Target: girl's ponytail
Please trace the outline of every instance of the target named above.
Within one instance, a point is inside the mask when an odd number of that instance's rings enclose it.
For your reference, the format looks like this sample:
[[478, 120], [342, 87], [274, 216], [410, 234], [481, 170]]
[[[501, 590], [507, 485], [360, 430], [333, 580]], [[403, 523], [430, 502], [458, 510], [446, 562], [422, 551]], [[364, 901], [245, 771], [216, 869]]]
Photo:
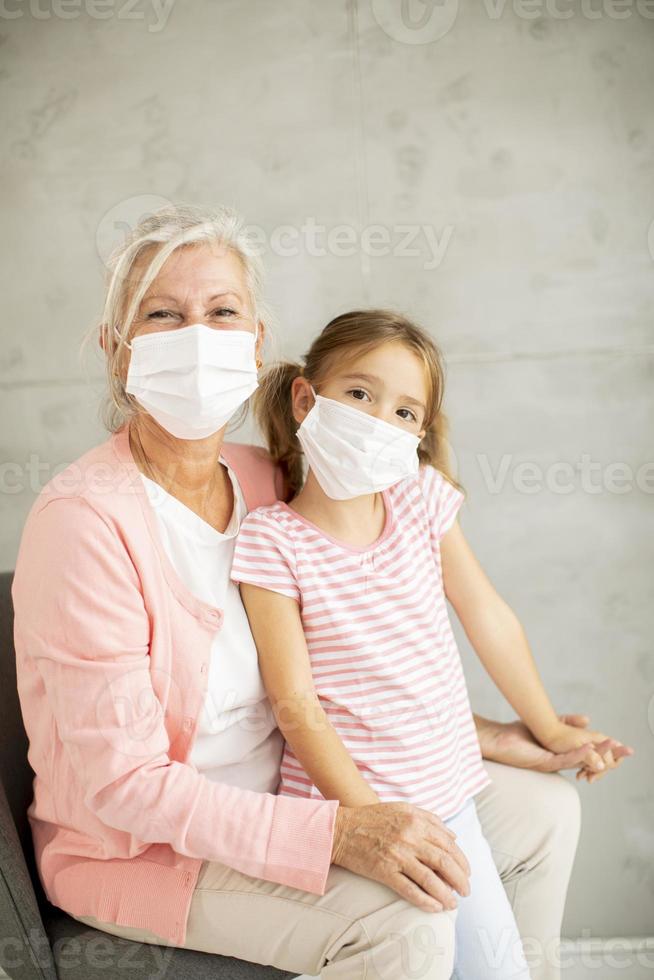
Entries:
[[463, 487], [453, 475], [451, 471], [452, 465], [449, 448], [449, 424], [448, 419], [443, 410], [439, 409], [427, 427], [418, 449], [419, 463], [430, 465], [438, 469], [441, 473], [451, 484], [462, 492], [465, 492]]
[[259, 385], [252, 396], [253, 408], [257, 423], [265, 438], [267, 447], [274, 461], [280, 466], [286, 487], [290, 490], [289, 499], [300, 491], [304, 483], [303, 456], [300, 444], [295, 434], [298, 426], [293, 416], [291, 389], [293, 380], [304, 373], [300, 364], [290, 361], [279, 361], [269, 367], [259, 379]]

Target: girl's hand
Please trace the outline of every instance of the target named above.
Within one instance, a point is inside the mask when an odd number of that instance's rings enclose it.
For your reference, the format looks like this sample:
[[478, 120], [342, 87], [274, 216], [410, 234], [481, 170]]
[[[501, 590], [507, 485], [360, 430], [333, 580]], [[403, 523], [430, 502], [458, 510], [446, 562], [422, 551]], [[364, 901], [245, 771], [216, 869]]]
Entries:
[[[615, 768], [625, 756], [633, 754], [633, 749], [611, 739], [612, 764], [607, 763], [608, 752], [604, 754], [605, 770], [593, 773], [584, 767], [583, 760], [587, 753], [586, 744], [564, 753], [557, 754], [545, 748], [537, 741], [524, 723], [518, 720], [507, 723], [495, 722], [475, 714], [475, 719], [481, 749], [484, 758], [504, 764], [544, 772], [557, 772], [568, 769], [578, 769], [576, 779], [585, 778], [590, 782], [606, 774], [610, 768]], [[586, 715], [561, 715], [558, 719], [568, 725], [583, 728], [590, 722]]]
[[581, 758], [581, 767], [575, 778], [585, 778], [591, 783], [612, 768], [616, 767], [626, 755], [633, 754], [632, 749], [598, 731], [589, 730], [585, 727], [588, 722], [587, 716], [560, 716], [558, 725], [538, 740], [541, 744], [555, 754], [562, 754], [586, 747], [586, 751]]
[[[624, 758], [634, 754], [634, 749], [613, 738], [607, 738], [605, 742], [595, 745], [595, 750], [601, 755], [605, 765], [604, 769], [600, 771], [594, 771], [583, 764], [576, 774], [576, 780], [585, 779], [591, 783], [603, 777], [610, 769], [617, 768]], [[559, 716], [560, 720], [569, 726], [585, 729], [589, 722], [589, 716], [578, 714]]]

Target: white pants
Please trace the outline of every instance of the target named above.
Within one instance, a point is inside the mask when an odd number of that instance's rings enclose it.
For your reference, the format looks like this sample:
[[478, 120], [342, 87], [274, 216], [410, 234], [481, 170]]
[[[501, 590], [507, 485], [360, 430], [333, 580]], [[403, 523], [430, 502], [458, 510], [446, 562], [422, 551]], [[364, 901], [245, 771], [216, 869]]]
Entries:
[[471, 870], [469, 881], [470, 894], [466, 896], [456, 894], [457, 904], [456, 912], [454, 966], [451, 980], [531, 980], [514, 914], [492, 855], [490, 846], [483, 834], [474, 799], [470, 799], [459, 812], [443, 822], [457, 835], [456, 841], [468, 860]]

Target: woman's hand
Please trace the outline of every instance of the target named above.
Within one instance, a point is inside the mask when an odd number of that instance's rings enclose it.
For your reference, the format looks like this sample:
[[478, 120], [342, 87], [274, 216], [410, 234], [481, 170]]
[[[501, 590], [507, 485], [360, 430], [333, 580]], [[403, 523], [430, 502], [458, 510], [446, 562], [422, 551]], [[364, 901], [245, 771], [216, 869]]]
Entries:
[[455, 835], [435, 814], [416, 806], [402, 802], [387, 802], [354, 807], [338, 806], [333, 843], [332, 862], [361, 875], [386, 884], [404, 898], [426, 911], [438, 911], [455, 908], [457, 903], [453, 888], [461, 895], [469, 895], [469, 862], [456, 843]]
[[[503, 764], [545, 772], [553, 772], [565, 769], [579, 768], [576, 779], [586, 778], [590, 783], [619, 765], [623, 758], [633, 754], [634, 750], [613, 739], [607, 739], [607, 745], [594, 746], [595, 753], [603, 758], [604, 769], [590, 769], [583, 762], [589, 751], [585, 742], [571, 749], [557, 752], [543, 746], [536, 740], [529, 729], [520, 721], [501, 723], [475, 715], [475, 721], [483, 757]], [[568, 726], [573, 726], [577, 729], [584, 729], [589, 722], [588, 715], [560, 715], [559, 720]]]

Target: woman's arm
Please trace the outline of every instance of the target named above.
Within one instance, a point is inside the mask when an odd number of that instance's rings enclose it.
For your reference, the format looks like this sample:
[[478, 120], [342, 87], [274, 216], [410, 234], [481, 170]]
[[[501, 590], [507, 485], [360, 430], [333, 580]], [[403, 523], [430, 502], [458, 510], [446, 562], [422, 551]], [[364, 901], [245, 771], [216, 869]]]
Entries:
[[[516, 615], [494, 588], [465, 538], [456, 520], [440, 541], [444, 587], [447, 598], [452, 605], [474, 649], [492, 679], [539, 742], [555, 751], [563, 751], [607, 738], [601, 733], [566, 725], [558, 716], [543, 686], [523, 628]], [[602, 768], [601, 759], [591, 748], [585, 760], [595, 767]]]
[[342, 805], [352, 807], [378, 803], [380, 799], [361, 774], [320, 704], [313, 682], [309, 656], [297, 601], [289, 596], [249, 583], [240, 582], [240, 590], [257, 648], [261, 673], [279, 728], [309, 777], [326, 799], [338, 799]]
[[[38, 740], [34, 756], [52, 759], [50, 777], [61, 796], [57, 803], [62, 824], [78, 815], [67, 811], [70, 800], [79, 800], [103, 825], [130, 833], [139, 842], [168, 843], [178, 854], [220, 862], [247, 874], [323, 894], [330, 863], [337, 806], [334, 802], [283, 797], [215, 782], [171, 755], [171, 740], [178, 734], [170, 729], [155, 687], [171, 688], [170, 698], [184, 698], [184, 692], [174, 690], [174, 680], [150, 662], [151, 609], [147, 608], [137, 569], [118, 529], [82, 497], [55, 498], [31, 511], [22, 537], [12, 589], [18, 673], [27, 732]], [[69, 792], [61, 779], [72, 772], [78, 785]], [[38, 673], [41, 684], [27, 683], [27, 670]], [[42, 721], [52, 717], [52, 727]]]

